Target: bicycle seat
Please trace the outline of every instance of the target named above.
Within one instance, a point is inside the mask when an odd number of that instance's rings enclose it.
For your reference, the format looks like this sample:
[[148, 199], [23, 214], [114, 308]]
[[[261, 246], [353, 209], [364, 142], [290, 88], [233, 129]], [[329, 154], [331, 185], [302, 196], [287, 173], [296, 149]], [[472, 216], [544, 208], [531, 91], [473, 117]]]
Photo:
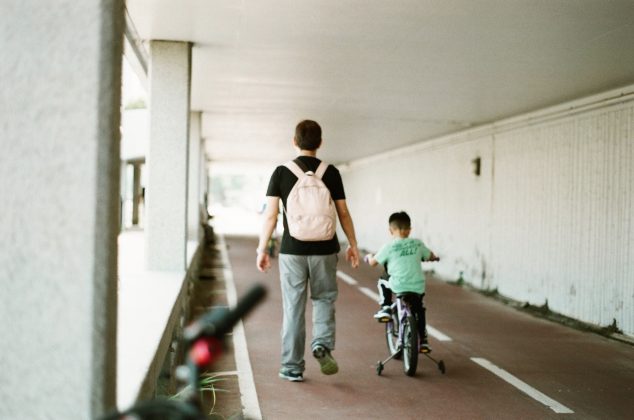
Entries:
[[397, 298], [408, 305], [415, 305], [415, 302], [420, 302], [421, 300], [421, 294], [419, 294], [411, 292], [406, 292], [402, 293], [397, 293]]

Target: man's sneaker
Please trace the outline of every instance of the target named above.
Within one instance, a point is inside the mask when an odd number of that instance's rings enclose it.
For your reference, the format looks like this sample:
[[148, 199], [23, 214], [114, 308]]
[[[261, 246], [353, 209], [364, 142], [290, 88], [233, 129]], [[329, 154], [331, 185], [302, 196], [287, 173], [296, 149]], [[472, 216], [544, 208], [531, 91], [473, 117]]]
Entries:
[[285, 379], [292, 382], [302, 382], [303, 380], [303, 374], [301, 373], [290, 372], [284, 371], [280, 371], [278, 375], [280, 378]]
[[391, 319], [392, 314], [391, 307], [389, 306], [382, 306], [381, 309], [374, 314], [374, 317], [377, 321], [382, 322], [389, 322]]
[[331, 355], [329, 350], [321, 345], [317, 345], [313, 350], [313, 355], [319, 363], [321, 368], [321, 372], [326, 375], [330, 375], [338, 373], [338, 366], [336, 361]]
[[420, 348], [420, 353], [430, 353], [432, 350], [428, 342], [427, 337], [426, 337], [422, 340]]

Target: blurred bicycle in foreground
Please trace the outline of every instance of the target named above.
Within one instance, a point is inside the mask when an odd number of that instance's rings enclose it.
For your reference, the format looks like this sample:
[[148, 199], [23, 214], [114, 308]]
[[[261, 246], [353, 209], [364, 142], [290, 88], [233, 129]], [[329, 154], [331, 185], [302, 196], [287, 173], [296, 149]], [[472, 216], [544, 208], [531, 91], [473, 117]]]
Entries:
[[201, 316], [184, 329], [183, 335], [186, 351], [186, 358], [185, 363], [176, 369], [176, 376], [181, 386], [178, 394], [180, 399], [159, 399], [140, 402], [125, 411], [112, 413], [101, 418], [101, 420], [203, 420], [208, 418], [202, 410], [201, 393], [201, 374], [202, 370], [214, 364], [221, 356], [224, 346], [225, 337], [242, 318], [261, 302], [266, 294], [264, 286], [257, 284], [250, 289], [239, 301], [234, 308], [218, 308], [210, 311]]

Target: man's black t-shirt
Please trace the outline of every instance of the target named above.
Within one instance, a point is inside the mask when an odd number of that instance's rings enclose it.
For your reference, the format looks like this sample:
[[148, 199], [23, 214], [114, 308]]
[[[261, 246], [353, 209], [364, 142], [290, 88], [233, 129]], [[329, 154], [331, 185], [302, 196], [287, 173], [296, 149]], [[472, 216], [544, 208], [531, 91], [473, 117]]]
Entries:
[[[286, 217], [284, 214], [283, 219], [284, 231], [281, 246], [280, 253], [296, 255], [327, 255], [339, 252], [340, 248], [336, 234], [331, 240], [323, 241], [307, 242], [298, 240], [290, 236]], [[289, 169], [282, 165], [277, 167], [273, 173], [270, 180], [266, 195], [270, 197], [281, 197], [284, 206], [286, 206], [287, 198], [292, 188], [298, 179]], [[342, 181], [340, 173], [333, 165], [329, 165], [322, 179], [324, 183], [330, 191], [333, 200], [345, 199], [345, 195]], [[318, 158], [307, 156], [299, 156], [298, 158], [308, 170], [315, 172], [321, 162]]]

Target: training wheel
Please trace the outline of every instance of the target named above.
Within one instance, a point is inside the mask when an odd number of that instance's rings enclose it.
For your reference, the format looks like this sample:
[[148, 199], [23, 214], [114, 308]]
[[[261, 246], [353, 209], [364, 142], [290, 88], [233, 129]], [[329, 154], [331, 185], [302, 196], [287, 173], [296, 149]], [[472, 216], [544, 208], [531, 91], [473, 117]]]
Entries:
[[382, 372], [384, 367], [383, 363], [379, 361], [376, 366], [376, 374], [380, 376]]
[[446, 368], [445, 370], [445, 365], [443, 360], [440, 360], [438, 364], [438, 367], [442, 374], [445, 374]]

